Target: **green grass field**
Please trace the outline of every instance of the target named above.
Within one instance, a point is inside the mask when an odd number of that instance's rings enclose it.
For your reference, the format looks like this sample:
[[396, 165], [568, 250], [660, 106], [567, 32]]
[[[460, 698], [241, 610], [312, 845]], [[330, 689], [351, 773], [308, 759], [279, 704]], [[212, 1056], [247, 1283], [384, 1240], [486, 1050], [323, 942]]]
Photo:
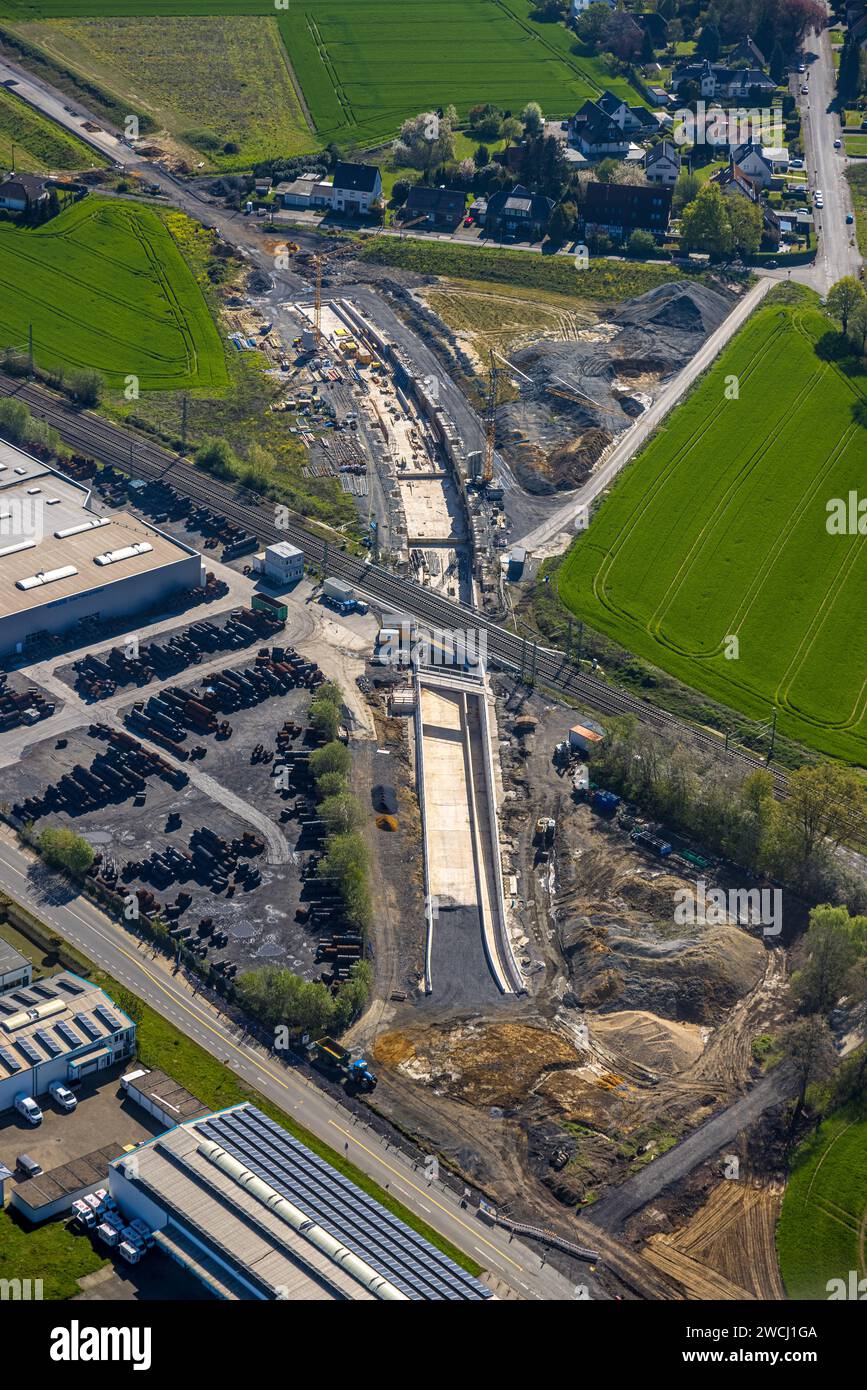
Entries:
[[[287, 9], [275, 9], [273, 0], [41, 0], [0, 0], [0, 19], [14, 23], [19, 34], [118, 96], [127, 96], [177, 136], [183, 133], [171, 116], [175, 107], [204, 109], [196, 99], [199, 68], [209, 71], [214, 92], [225, 100], [212, 103], [211, 118], [220, 113], [231, 88], [244, 98], [234, 120], [238, 133], [223, 137], [241, 146], [248, 160], [298, 152], [315, 144], [305, 127], [286, 72], [276, 85], [287, 88], [285, 100], [272, 93], [270, 121], [261, 120], [264, 147], [244, 134], [265, 75], [261, 61], [251, 57], [240, 83], [233, 75], [233, 45], [217, 41], [217, 19], [230, 26], [246, 15], [275, 18], [293, 70], [311, 114], [319, 141], [366, 147], [390, 140], [407, 116], [452, 102], [462, 115], [477, 102], [487, 101], [516, 112], [529, 100], [538, 100], [549, 118], [569, 115], [587, 98], [609, 88], [637, 102], [641, 99], [625, 78], [609, 76], [602, 61], [583, 53], [573, 34], [561, 24], [533, 20], [534, 0], [429, 0], [425, 6], [392, 0], [293, 0]], [[152, 49], [136, 20], [161, 17], [180, 34], [207, 18], [212, 32], [198, 51], [184, 39], [166, 44], [163, 31], [158, 52]], [[127, 25], [128, 44], [111, 42]], [[208, 129], [206, 114], [193, 123]], [[180, 82], [174, 68], [185, 70]]]
[[[618, 480], [587, 532], [576, 540], [559, 571], [559, 596], [572, 611], [628, 649], [725, 704], [756, 718], [778, 709], [780, 731], [823, 752], [867, 764], [867, 694], [863, 655], [867, 645], [867, 542], [863, 536], [828, 534], [826, 502], [863, 488], [867, 380], [819, 354], [839, 341], [830, 320], [812, 307], [775, 304], [759, 309], [700, 384]], [[738, 638], [737, 660], [725, 656], [729, 637]], [[732, 377], [739, 381], [739, 399], [725, 397]]]
[[201, 290], [189, 270], [170, 231], [171, 217], [164, 219], [154, 210], [89, 197], [35, 230], [11, 224], [0, 224], [0, 345], [24, 345], [32, 321], [37, 364], [44, 367], [95, 368], [116, 388], [131, 374], [139, 376], [141, 390], [203, 390], [217, 395], [227, 383], [223, 345]]
[[569, 115], [588, 97], [608, 87], [637, 101], [637, 95], [623, 79], [609, 79], [597, 61], [574, 53], [575, 37], [560, 24], [541, 24], [529, 19], [533, 6], [529, 0], [430, 0], [424, 5], [388, 0], [294, 0], [288, 15], [277, 15], [289, 54], [321, 140], [370, 145], [393, 137], [403, 119], [425, 109], [453, 103], [461, 115], [478, 102], [488, 101], [516, 112], [529, 100], [537, 100], [550, 118]]
[[55, 172], [76, 171], [105, 166], [106, 162], [96, 151], [30, 107], [17, 96], [4, 87], [0, 87], [0, 161], [5, 169], [12, 166], [13, 147], [16, 170], [31, 172]]
[[65, 18], [16, 25], [15, 34], [33, 46], [59, 68], [69, 70], [149, 118], [162, 146], [186, 161], [190, 168], [245, 168], [279, 154], [289, 156], [315, 148], [318, 142], [308, 125], [288, 69], [284, 47], [272, 13], [271, 18], [236, 15], [164, 16], [156, 26], [153, 17]]
[[787, 1186], [776, 1233], [781, 1272], [788, 1296], [793, 1299], [827, 1299], [827, 1282], [832, 1279], [848, 1280], [850, 1271], [856, 1271], [859, 1280], [867, 1276], [865, 1257], [865, 1235], [867, 1219], [867, 1120], [843, 1111], [822, 1124], [816, 1136], [799, 1149]]

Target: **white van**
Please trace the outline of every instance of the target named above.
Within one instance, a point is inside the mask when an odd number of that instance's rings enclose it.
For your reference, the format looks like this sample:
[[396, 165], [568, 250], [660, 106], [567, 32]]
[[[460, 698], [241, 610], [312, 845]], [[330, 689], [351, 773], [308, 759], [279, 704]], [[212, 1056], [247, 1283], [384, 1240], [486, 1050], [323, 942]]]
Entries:
[[41, 1124], [44, 1115], [35, 1100], [24, 1092], [16, 1094], [14, 1101], [15, 1110], [33, 1126]]

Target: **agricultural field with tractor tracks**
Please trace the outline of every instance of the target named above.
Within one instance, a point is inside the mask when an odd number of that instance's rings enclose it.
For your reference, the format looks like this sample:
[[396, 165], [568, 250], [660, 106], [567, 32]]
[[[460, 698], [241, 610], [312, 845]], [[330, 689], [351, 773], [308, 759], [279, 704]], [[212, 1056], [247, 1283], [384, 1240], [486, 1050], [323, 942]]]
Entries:
[[865, 649], [867, 623], [861, 598], [867, 578], [867, 544], [860, 534], [829, 534], [828, 501], [847, 498], [858, 483], [865, 444], [865, 378], [835, 358], [836, 328], [817, 308], [777, 304], [759, 309], [696, 389], [624, 473], [586, 532], [575, 542], [559, 573], [559, 595], [570, 610], [632, 651], [727, 704], [759, 719], [777, 711], [779, 730], [825, 753], [863, 763], [867, 752], [867, 691], [853, 653]]
[[[141, 391], [199, 389], [219, 394], [227, 380], [223, 346], [204, 297], [173, 238], [168, 219], [151, 209], [117, 204], [94, 198], [75, 204], [39, 228], [0, 225], [0, 343], [24, 351], [31, 323], [35, 358], [40, 367], [100, 371], [110, 386], [122, 387], [127, 377], [136, 376]], [[18, 293], [25, 284], [29, 288], [25, 299]]]

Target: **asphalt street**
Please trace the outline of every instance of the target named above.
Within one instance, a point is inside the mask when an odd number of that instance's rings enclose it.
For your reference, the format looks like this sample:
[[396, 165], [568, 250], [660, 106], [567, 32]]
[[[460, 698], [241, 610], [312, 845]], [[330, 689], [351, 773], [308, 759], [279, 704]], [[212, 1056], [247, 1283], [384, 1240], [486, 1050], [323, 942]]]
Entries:
[[[834, 141], [841, 138], [840, 120], [834, 107], [835, 91], [835, 70], [828, 32], [824, 31], [820, 36], [810, 35], [804, 44], [806, 74], [793, 74], [793, 86], [800, 106], [804, 130], [807, 166], [811, 189], [822, 191], [825, 208], [813, 211], [820, 238], [819, 254], [807, 282], [824, 295], [832, 284], [847, 275], [857, 275], [860, 264], [854, 225], [846, 225], [846, 214], [852, 212], [851, 194], [845, 177], [846, 157], [844, 149], [835, 150]], [[809, 88], [807, 95], [800, 92], [801, 85]]]

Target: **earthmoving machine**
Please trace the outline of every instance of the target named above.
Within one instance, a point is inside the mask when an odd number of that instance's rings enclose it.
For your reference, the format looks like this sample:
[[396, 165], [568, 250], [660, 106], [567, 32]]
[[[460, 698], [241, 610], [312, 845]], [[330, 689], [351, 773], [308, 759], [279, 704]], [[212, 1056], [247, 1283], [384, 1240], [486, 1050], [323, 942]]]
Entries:
[[348, 1083], [363, 1091], [370, 1092], [374, 1090], [378, 1080], [363, 1057], [353, 1058], [350, 1051], [330, 1037], [323, 1037], [312, 1044], [310, 1050], [311, 1060], [325, 1070], [337, 1073], [346, 1078]]

